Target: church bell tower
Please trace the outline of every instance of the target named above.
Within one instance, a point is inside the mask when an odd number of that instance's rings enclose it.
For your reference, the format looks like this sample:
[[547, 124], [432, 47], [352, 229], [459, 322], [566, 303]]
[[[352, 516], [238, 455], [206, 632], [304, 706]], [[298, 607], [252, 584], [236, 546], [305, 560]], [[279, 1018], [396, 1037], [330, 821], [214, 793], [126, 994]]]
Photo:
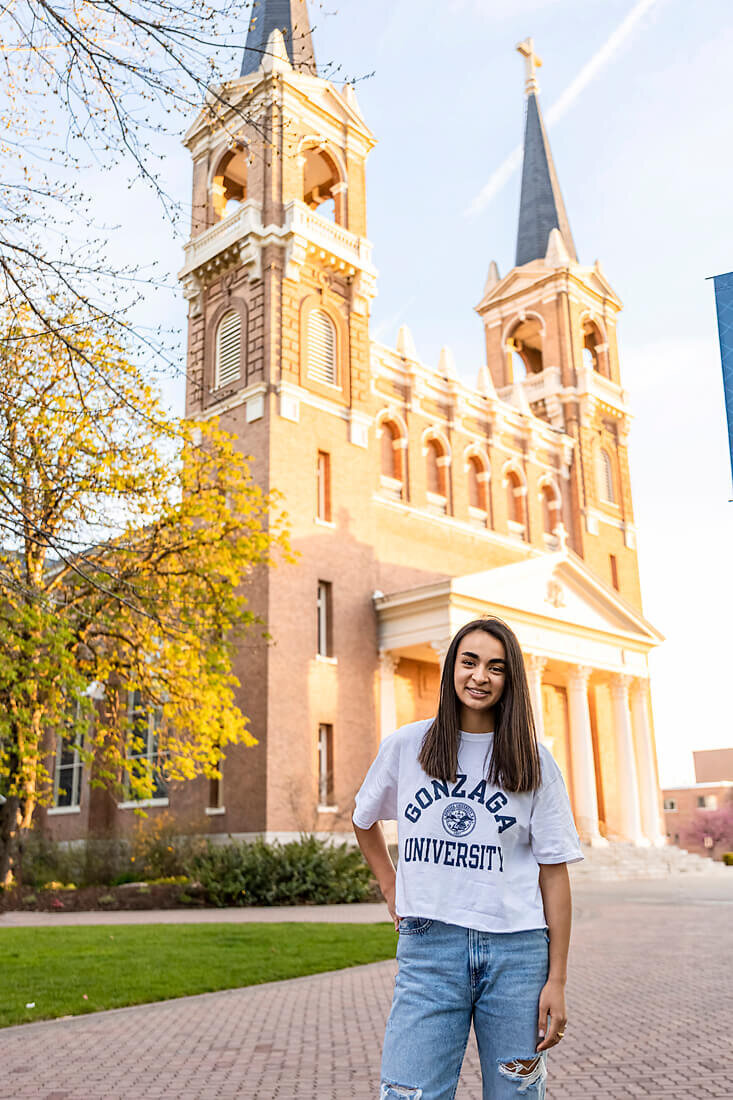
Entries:
[[[368, 322], [377, 281], [366, 231], [365, 165], [375, 141], [361, 113], [353, 85], [336, 86], [319, 74], [305, 0], [261, 0], [253, 6], [240, 75], [210, 92], [208, 103], [184, 137], [193, 161], [192, 222], [180, 278], [189, 304], [186, 412], [191, 417], [216, 416], [248, 457], [252, 476], [263, 489], [283, 493], [292, 545], [299, 555], [297, 566], [256, 572], [245, 587], [250, 608], [267, 626], [272, 642], [253, 640], [237, 649], [233, 669], [241, 685], [236, 697], [259, 744], [228, 753], [223, 781], [227, 809], [221, 827], [238, 834], [335, 828], [334, 798], [347, 805], [345, 790], [353, 781], [335, 734], [364, 718], [365, 704], [344, 699], [337, 676], [358, 636], [373, 628], [371, 605], [351, 607], [362, 591], [344, 576], [352, 566], [355, 540], [368, 545], [371, 535], [364, 509], [344, 520], [343, 487], [364, 486], [369, 480], [371, 406]], [[332, 656], [338, 644], [342, 665]]]
[[[352, 84], [339, 89], [319, 76], [305, 0], [264, 0], [254, 6], [239, 76], [211, 92], [208, 110], [202, 111], [184, 138], [193, 160], [192, 222], [181, 278], [189, 310], [186, 414], [218, 413], [225, 427], [242, 436], [246, 426], [273, 415], [293, 419], [298, 413], [297, 389], [303, 387], [345, 407], [354, 435], [364, 431], [359, 411], [367, 392], [369, 307], [376, 288], [366, 227], [365, 162], [374, 140], [361, 114]], [[258, 441], [251, 432], [246, 448], [256, 454]]]
[[597, 574], [633, 604], [641, 603], [627, 448], [630, 414], [620, 374], [616, 333], [617, 317], [622, 305], [597, 262], [591, 267], [579, 263], [539, 103], [536, 69], [541, 65], [531, 37], [517, 47], [526, 64], [526, 109], [523, 163], [515, 265], [502, 279], [493, 261], [482, 300], [477, 308], [485, 329], [487, 364], [499, 396], [527, 408], [576, 440], [570, 480], [571, 497], [568, 520], [570, 546]]

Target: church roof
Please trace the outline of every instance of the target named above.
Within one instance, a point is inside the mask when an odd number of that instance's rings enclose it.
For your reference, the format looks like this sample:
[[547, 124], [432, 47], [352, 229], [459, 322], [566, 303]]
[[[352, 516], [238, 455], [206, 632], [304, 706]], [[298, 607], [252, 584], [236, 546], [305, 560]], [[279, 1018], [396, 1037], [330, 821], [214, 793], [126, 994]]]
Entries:
[[280, 30], [284, 38], [289, 59], [295, 69], [317, 75], [317, 70], [311, 35], [311, 29], [307, 7], [307, 0], [254, 0], [240, 75], [245, 76], [259, 69], [272, 30]]
[[556, 227], [562, 236], [570, 258], [577, 263], [577, 256], [556, 172], [536, 93], [532, 90], [527, 98], [523, 167], [516, 258], [515, 262], [518, 266], [545, 257], [551, 230]]

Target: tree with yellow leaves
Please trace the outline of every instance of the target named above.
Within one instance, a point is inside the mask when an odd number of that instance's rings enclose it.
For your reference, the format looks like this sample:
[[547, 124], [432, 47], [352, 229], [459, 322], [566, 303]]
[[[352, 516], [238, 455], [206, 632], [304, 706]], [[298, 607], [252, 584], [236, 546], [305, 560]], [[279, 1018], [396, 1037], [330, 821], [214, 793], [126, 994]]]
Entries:
[[[277, 556], [290, 557], [284, 518], [276, 501], [253, 483], [245, 460], [215, 421], [192, 423], [168, 417], [158, 396], [112, 331], [74, 310], [55, 308], [54, 325], [42, 328], [30, 307], [21, 303], [0, 316], [0, 795], [0, 883], [11, 881], [36, 806], [51, 801], [48, 747], [74, 713], [76, 730], [86, 725], [87, 735], [75, 745], [83, 760], [94, 765], [95, 780], [142, 798], [151, 796], [161, 775], [172, 781], [215, 775], [228, 744], [252, 744], [245, 717], [235, 704], [231, 655], [236, 636], [256, 622], [242, 593], [242, 583], [256, 567], [269, 567]], [[132, 698], [160, 716], [154, 757], [141, 748], [140, 712], [128, 704]], [[58, 334], [74, 331], [73, 344]]]

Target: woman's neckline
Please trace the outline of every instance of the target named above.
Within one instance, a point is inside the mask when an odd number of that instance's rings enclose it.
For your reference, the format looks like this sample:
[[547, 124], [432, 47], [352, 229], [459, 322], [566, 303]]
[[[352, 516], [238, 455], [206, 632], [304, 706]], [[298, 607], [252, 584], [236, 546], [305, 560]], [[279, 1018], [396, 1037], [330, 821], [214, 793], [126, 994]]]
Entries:
[[477, 742], [484, 742], [494, 737], [494, 732], [474, 733], [469, 733], [460, 729], [460, 735], [463, 740]]

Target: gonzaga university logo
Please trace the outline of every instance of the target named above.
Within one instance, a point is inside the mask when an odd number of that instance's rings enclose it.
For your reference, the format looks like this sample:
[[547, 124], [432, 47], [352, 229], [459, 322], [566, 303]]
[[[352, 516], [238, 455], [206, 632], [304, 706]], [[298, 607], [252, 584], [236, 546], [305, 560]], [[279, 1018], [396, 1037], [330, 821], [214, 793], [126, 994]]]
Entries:
[[470, 834], [475, 827], [477, 819], [473, 807], [462, 802], [452, 802], [445, 807], [442, 814], [442, 823], [444, 828], [452, 837], [464, 837]]

